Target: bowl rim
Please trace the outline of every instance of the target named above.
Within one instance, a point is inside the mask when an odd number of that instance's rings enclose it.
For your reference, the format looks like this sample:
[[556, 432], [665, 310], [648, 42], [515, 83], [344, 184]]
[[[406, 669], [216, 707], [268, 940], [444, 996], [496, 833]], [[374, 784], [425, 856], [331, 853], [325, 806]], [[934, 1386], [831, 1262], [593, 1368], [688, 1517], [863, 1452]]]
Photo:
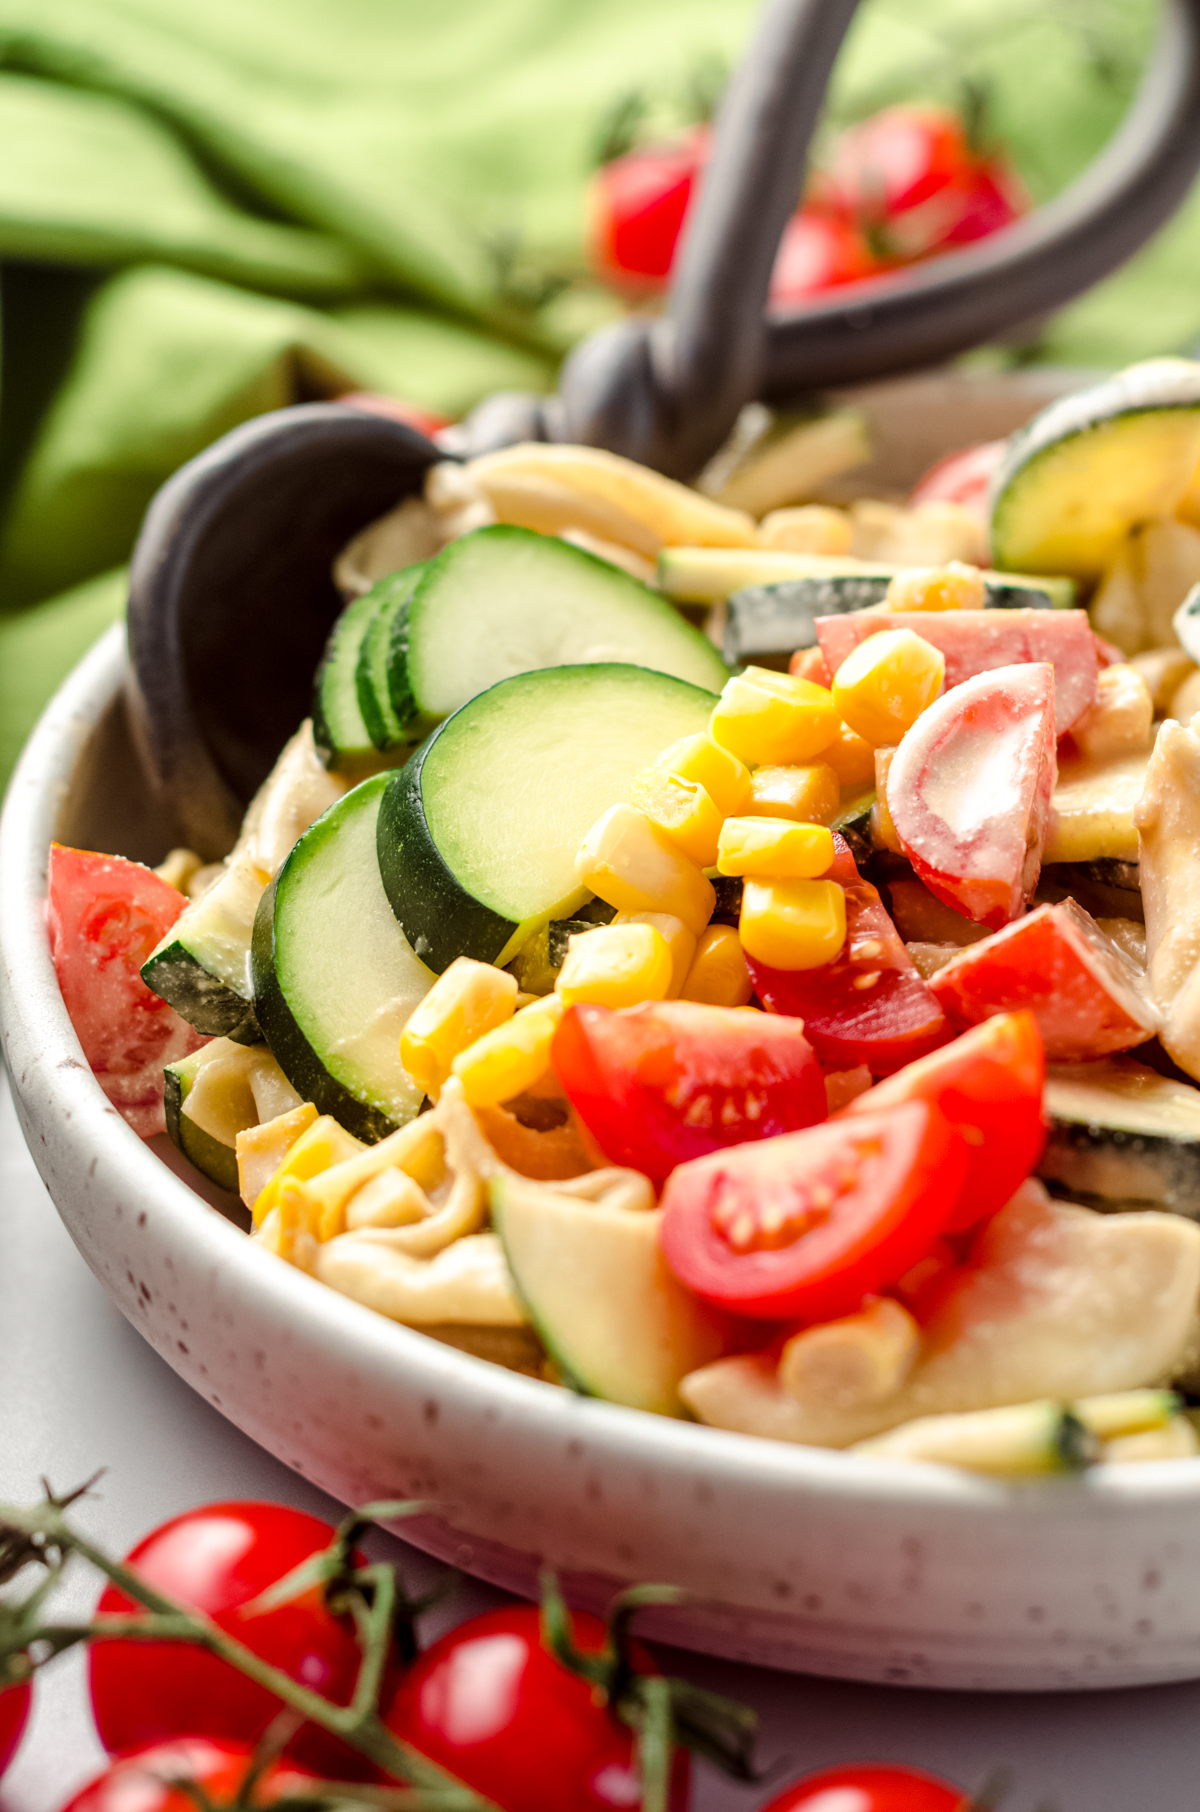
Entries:
[[[1093, 1514], [1104, 1504], [1163, 1509], [1200, 1500], [1200, 1457], [1094, 1469], [1076, 1477], [1004, 1482], [943, 1467], [796, 1445], [656, 1415], [569, 1392], [452, 1349], [357, 1303], [264, 1251], [170, 1170], [110, 1106], [84, 1059], [57, 985], [44, 925], [48, 847], [90, 737], [110, 709], [120, 704], [126, 669], [125, 630], [120, 623], [108, 630], [65, 679], [40, 718], [11, 780], [0, 821], [0, 1026], [16, 1106], [35, 1161], [53, 1195], [102, 1165], [129, 1181], [131, 1198], [150, 1201], [181, 1263], [237, 1270], [242, 1296], [291, 1307], [321, 1339], [332, 1340], [366, 1366], [388, 1368], [411, 1390], [438, 1389], [475, 1408], [488, 1408], [551, 1441], [582, 1434], [594, 1455], [691, 1478], [699, 1467], [755, 1492], [778, 1493], [791, 1486], [849, 1505], [924, 1505], [968, 1517], [1002, 1508], [1034, 1521]], [[69, 1159], [51, 1158], [36, 1118], [50, 1109], [60, 1124]]]

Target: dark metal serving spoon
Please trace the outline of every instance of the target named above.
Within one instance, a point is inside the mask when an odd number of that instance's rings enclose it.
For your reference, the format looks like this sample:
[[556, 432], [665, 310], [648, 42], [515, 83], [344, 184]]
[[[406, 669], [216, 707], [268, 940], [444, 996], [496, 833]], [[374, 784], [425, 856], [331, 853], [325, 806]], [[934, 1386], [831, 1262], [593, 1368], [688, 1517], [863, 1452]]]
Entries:
[[682, 479], [693, 476], [726, 437], [744, 403], [755, 397], [776, 401], [937, 363], [1065, 303], [1125, 260], [1172, 215], [1200, 166], [1200, 0], [1166, 0], [1158, 44], [1129, 115], [1097, 160], [1056, 200], [984, 241], [913, 270], [865, 282], [799, 309], [767, 313], [767, 294], [780, 237], [796, 201], [810, 141], [834, 62], [859, 0], [768, 0], [758, 30], [722, 104], [705, 181], [682, 244], [666, 310], [659, 319], [632, 318], [591, 336], [567, 358], [555, 396], [503, 393], [486, 401], [438, 445], [402, 424], [336, 404], [302, 405], [259, 418], [231, 432], [169, 479], [150, 507], [134, 554], [129, 611], [131, 720], [149, 777], [179, 821], [180, 833], [207, 857], [229, 848], [249, 798], [309, 705], [312, 675], [341, 602], [330, 575], [335, 554], [361, 527], [421, 488], [429, 464], [532, 438], [604, 446]]

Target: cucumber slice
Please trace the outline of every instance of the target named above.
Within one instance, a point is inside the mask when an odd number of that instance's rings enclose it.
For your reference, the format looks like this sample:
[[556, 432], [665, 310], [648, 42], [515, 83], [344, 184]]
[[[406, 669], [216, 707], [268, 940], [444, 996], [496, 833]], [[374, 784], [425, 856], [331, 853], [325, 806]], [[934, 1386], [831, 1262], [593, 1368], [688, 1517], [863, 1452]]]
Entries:
[[1044, 1101], [1051, 1126], [1047, 1146], [1037, 1174], [1087, 1205], [1102, 1208], [1154, 1207], [1200, 1220], [1200, 1090], [1165, 1077], [1132, 1058], [1116, 1057], [1086, 1064], [1049, 1066]]
[[376, 763], [378, 754], [358, 703], [357, 666], [362, 643], [379, 606], [377, 587], [355, 599], [339, 616], [331, 633], [315, 677], [312, 716], [314, 740], [324, 766], [333, 772], [368, 772]]
[[515, 526], [499, 525], [475, 531], [450, 544], [432, 564], [414, 593], [405, 622], [398, 620], [392, 641], [392, 701], [403, 719], [405, 704], [427, 729], [497, 682], [520, 673], [564, 665], [627, 662], [719, 691], [728, 675], [715, 646], [654, 591], [620, 569], [560, 539]]
[[390, 909], [380, 881], [375, 852], [380, 801], [394, 776], [382, 773], [363, 782], [326, 811], [300, 839], [260, 903], [252, 943], [252, 969], [258, 1019], [281, 1068], [298, 1093], [360, 1138], [372, 1143], [416, 1115], [423, 1095], [400, 1064], [399, 1039], [409, 1015], [431, 986], [434, 976], [415, 956]]
[[[658, 559], [658, 584], [668, 597], [682, 603], [716, 603], [747, 587], [771, 586], [801, 579], [872, 579], [886, 583], [901, 568], [891, 563], [870, 562], [847, 556], [812, 555], [778, 550], [695, 547], [664, 548]], [[1059, 574], [986, 570], [983, 576], [989, 584], [1011, 584], [1018, 577], [1023, 587], [1046, 594], [1055, 608], [1070, 608], [1076, 600], [1075, 582]]]
[[1137, 523], [1173, 515], [1200, 463], [1200, 363], [1181, 359], [1158, 359], [1134, 366], [1101, 383], [1051, 404], [1013, 437], [992, 482], [991, 539], [996, 566], [1012, 570], [1040, 567], [1087, 581], [1097, 578], [1111, 563], [1122, 540]]
[[720, 1320], [677, 1282], [660, 1253], [658, 1238], [661, 1210], [639, 1211], [588, 1202], [511, 1174], [493, 1179], [489, 1186], [492, 1214], [518, 1292], [541, 1339], [568, 1382], [586, 1394], [664, 1415], [683, 1416], [677, 1385], [687, 1373], [720, 1357], [725, 1347]]
[[141, 968], [142, 979], [153, 992], [170, 1004], [189, 1024], [206, 1036], [229, 1037], [246, 1044], [258, 1042], [262, 1036], [255, 1014], [250, 966], [250, 943], [255, 914], [268, 880], [266, 873], [251, 862], [233, 862], [203, 895], [183, 912]]
[[667, 675], [624, 664], [562, 666], [508, 678], [470, 701], [439, 726], [402, 770], [388, 778], [379, 815], [378, 867], [393, 910], [414, 950], [438, 973], [463, 954], [503, 966], [549, 918], [568, 918], [590, 897], [575, 877], [574, 858], [589, 828], [608, 807], [626, 798], [630, 780], [674, 740], [706, 729], [714, 694]]
[[234, 1193], [238, 1190], [236, 1134], [301, 1104], [269, 1050], [262, 1046], [250, 1049], [219, 1037], [200, 1050], [166, 1067], [164, 1074], [164, 1104], [168, 1135], [179, 1150], [201, 1173], [222, 1188]]
[[356, 698], [366, 731], [376, 751], [390, 752], [420, 737], [410, 734], [410, 726], [397, 715], [391, 700], [388, 673], [392, 633], [397, 617], [404, 613], [426, 566], [424, 562], [403, 569], [383, 580], [366, 595], [376, 601], [359, 644], [355, 673]]

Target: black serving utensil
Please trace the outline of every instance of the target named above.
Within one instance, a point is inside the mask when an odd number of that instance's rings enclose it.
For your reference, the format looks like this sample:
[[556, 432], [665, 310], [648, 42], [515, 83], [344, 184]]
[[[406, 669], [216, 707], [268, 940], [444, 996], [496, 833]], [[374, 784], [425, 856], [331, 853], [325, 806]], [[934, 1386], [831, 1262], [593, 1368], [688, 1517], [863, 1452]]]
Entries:
[[335, 553], [358, 529], [419, 488], [433, 460], [535, 439], [603, 446], [687, 480], [723, 442], [744, 403], [756, 396], [778, 402], [939, 362], [1063, 304], [1120, 264], [1172, 215], [1200, 166], [1200, 0], [1167, 0], [1157, 47], [1127, 120], [1099, 157], [1059, 198], [986, 240], [917, 268], [850, 287], [800, 309], [768, 314], [766, 302], [777, 246], [800, 189], [807, 151], [830, 74], [858, 0], [767, 0], [755, 38], [723, 101], [705, 180], [682, 244], [666, 312], [660, 319], [634, 317], [597, 333], [571, 353], [555, 395], [497, 394], [434, 443], [399, 423], [339, 405], [307, 405], [263, 417], [234, 431], [174, 476], [152, 504], [135, 552], [130, 601], [131, 703], [147, 771], [195, 846], [206, 854], [228, 847], [242, 810], [282, 742], [308, 710], [312, 674], [340, 603], [329, 573]]

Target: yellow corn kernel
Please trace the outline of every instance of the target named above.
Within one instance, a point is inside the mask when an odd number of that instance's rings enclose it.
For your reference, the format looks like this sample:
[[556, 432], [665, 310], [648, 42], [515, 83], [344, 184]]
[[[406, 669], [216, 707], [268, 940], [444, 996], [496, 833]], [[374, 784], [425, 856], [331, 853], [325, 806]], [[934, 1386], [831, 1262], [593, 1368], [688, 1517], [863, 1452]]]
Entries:
[[400, 1041], [401, 1062], [410, 1075], [435, 1100], [449, 1075], [454, 1057], [486, 1033], [513, 1016], [519, 984], [512, 974], [488, 964], [460, 956], [442, 973], [408, 1019]]
[[743, 949], [751, 957], [771, 967], [784, 970], [799, 970], [819, 967], [831, 961], [842, 950], [846, 933], [845, 894], [840, 886], [829, 880], [793, 880], [767, 881], [747, 880], [744, 887], [739, 929]]
[[591, 828], [576, 858], [575, 867], [580, 883], [618, 910], [666, 912], [678, 917], [697, 935], [707, 925], [715, 906], [715, 891], [701, 870], [631, 805], [621, 804], [611, 807]]
[[894, 747], [882, 747], [874, 752], [876, 795], [870, 811], [870, 830], [872, 842], [876, 845], [897, 854], [903, 853], [888, 806], [886, 789], [889, 769], [896, 751]]
[[844, 660], [835, 677], [832, 696], [841, 719], [873, 746], [896, 744], [941, 690], [945, 666], [944, 655], [910, 629], [882, 632], [868, 637]]
[[722, 816], [702, 783], [659, 769], [648, 769], [636, 776], [630, 786], [630, 802], [699, 867], [711, 866], [715, 861]]
[[681, 739], [666, 748], [654, 764], [656, 768], [699, 783], [708, 793], [720, 814], [726, 816], [742, 810], [750, 797], [750, 773], [743, 762], [703, 732]]
[[336, 1164], [363, 1152], [367, 1148], [342, 1127], [331, 1115], [318, 1117], [291, 1146], [283, 1160], [255, 1201], [252, 1212], [255, 1224], [261, 1224], [272, 1208], [280, 1205], [283, 1185], [295, 1181], [306, 1181]]
[[711, 1005], [734, 1008], [747, 1005], [754, 991], [737, 931], [730, 925], [714, 925], [704, 932], [696, 948], [696, 954], [681, 991], [680, 998]]
[[980, 568], [958, 561], [951, 561], [941, 566], [907, 568], [895, 574], [890, 581], [884, 601], [886, 609], [893, 612], [980, 609], [986, 605], [986, 587]]
[[455, 1056], [451, 1072], [462, 1081], [466, 1101], [471, 1107], [497, 1105], [512, 1099], [540, 1081], [551, 1067], [550, 1048], [563, 1012], [563, 1001], [555, 994], [538, 1000]]
[[665, 913], [637, 912], [618, 912], [612, 921], [612, 925], [647, 924], [659, 933], [666, 942], [672, 960], [672, 980], [666, 997], [673, 998], [679, 995], [696, 953], [698, 937], [677, 916]]
[[823, 874], [830, 868], [834, 858], [833, 836], [825, 826], [808, 823], [796, 823], [774, 818], [739, 817], [727, 819], [721, 830], [717, 867], [722, 875], [749, 875], [795, 879], [811, 879]]
[[726, 683], [710, 721], [711, 737], [742, 760], [752, 765], [804, 763], [821, 754], [836, 735], [839, 715], [828, 689], [797, 677], [752, 666]]
[[751, 778], [751, 796], [746, 808], [746, 815], [756, 817], [772, 817], [796, 822], [827, 823], [836, 815], [840, 805], [840, 786], [838, 777], [831, 766], [823, 760], [812, 764], [795, 766], [767, 766], [756, 769]]
[[857, 791], [870, 784], [874, 775], [874, 752], [871, 745], [843, 722], [839, 726], [837, 736], [822, 754], [821, 760], [834, 771], [842, 789]]
[[666, 998], [672, 979], [672, 957], [665, 939], [653, 926], [645, 923], [628, 923], [620, 926], [612, 924], [570, 936], [567, 951], [555, 988], [564, 1006], [582, 1002], [618, 1008]]

